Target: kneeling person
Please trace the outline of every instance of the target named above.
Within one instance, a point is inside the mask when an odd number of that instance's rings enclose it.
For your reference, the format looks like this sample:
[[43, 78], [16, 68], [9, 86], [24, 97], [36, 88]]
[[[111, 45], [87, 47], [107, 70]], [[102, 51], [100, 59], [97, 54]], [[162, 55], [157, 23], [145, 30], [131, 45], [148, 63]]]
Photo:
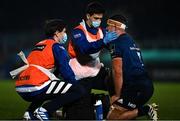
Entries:
[[111, 101], [112, 105], [107, 117], [109, 119], [120, 119], [122, 120], [133, 119], [139, 116], [148, 115], [149, 115], [151, 119], [156, 120], [157, 120], [157, 105], [153, 104], [149, 105], [145, 105], [150, 98], [152, 97], [154, 88], [153, 89], [153, 84], [152, 80], [150, 80], [145, 69], [140, 50], [137, 46], [132, 38], [127, 34], [125, 30], [127, 23], [127, 21], [125, 17], [121, 15], [115, 15], [108, 19], [107, 23], [109, 27], [107, 27], [109, 31], [116, 31], [120, 36], [115, 40], [109, 44], [109, 47], [112, 59], [112, 72], [114, 83], [113, 87], [114, 91], [115, 92], [111, 94]]

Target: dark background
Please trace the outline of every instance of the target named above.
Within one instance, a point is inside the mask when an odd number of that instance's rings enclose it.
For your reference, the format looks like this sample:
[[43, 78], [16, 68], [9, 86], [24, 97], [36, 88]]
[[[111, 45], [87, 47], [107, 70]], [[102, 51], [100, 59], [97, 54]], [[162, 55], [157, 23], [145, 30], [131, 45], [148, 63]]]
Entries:
[[[180, 70], [180, 8], [179, 1], [168, 0], [97, 0], [100, 2], [106, 7], [107, 12], [102, 25], [105, 26], [105, 20], [110, 16], [116, 13], [123, 13], [127, 17], [129, 22], [127, 31], [130, 33], [142, 49], [145, 64], [154, 82], [155, 90], [150, 102], [156, 102], [159, 106], [159, 114], [160, 120], [179, 120], [180, 118], [179, 112], [180, 106], [180, 98], [178, 98], [180, 93]], [[48, 19], [59, 18], [64, 19], [68, 24], [68, 35], [70, 35], [70, 30], [81, 21], [86, 5], [93, 0], [21, 0], [0, 0], [0, 97], [0, 120], [21, 120], [24, 113], [29, 103], [25, 102], [16, 92], [14, 86], [15, 80], [10, 79], [9, 71], [15, 69], [23, 64], [16, 54], [22, 50], [27, 55], [36, 43], [44, 38], [42, 29], [44, 21]], [[111, 65], [107, 50], [101, 56], [102, 60], [106, 66]]]
[[[172, 72], [172, 76], [177, 76], [176, 79], [179, 79], [179, 73], [180, 73], [178, 69], [180, 60], [175, 59], [180, 56], [179, 50], [180, 46], [180, 36], [179, 32], [180, 22], [179, 5], [177, 1], [151, 0], [97, 0], [104, 5], [107, 11], [106, 12], [103, 24], [105, 27], [105, 20], [110, 16], [116, 13], [123, 13], [127, 17], [129, 22], [127, 31], [131, 34], [138, 43], [143, 50], [147, 50], [151, 52], [160, 51], [159, 55], [155, 56], [155, 60], [154, 58], [147, 59], [147, 65], [152, 74], [156, 75], [155, 78], [156, 79], [165, 79], [164, 75], [167, 73]], [[93, 0], [5, 0], [0, 2], [0, 59], [0, 78], [10, 78], [8, 72], [14, 68], [18, 61], [16, 54], [17, 53], [22, 50], [26, 53], [28, 53], [35, 43], [43, 39], [43, 32], [42, 28], [45, 20], [55, 18], [60, 18], [66, 21], [69, 29], [68, 34], [72, 28], [80, 22], [84, 13], [86, 5]], [[174, 51], [175, 57], [169, 61], [168, 59], [169, 57]], [[158, 60], [159, 56], [164, 54], [164, 52], [168, 52], [163, 56], [164, 60]], [[164, 72], [161, 77], [156, 77], [158, 75], [162, 72], [161, 70], [165, 71]], [[150, 57], [146, 52], [144, 56]], [[167, 59], [168, 61], [163, 61]]]

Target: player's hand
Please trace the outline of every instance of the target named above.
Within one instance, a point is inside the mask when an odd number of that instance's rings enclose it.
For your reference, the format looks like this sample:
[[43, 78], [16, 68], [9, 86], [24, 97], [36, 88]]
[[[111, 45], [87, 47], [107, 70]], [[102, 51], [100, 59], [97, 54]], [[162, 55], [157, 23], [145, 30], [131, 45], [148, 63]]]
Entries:
[[112, 105], [112, 104], [121, 97], [114, 95], [113, 95], [110, 100], [110, 104]]
[[107, 44], [114, 40], [118, 38], [119, 36], [116, 32], [112, 31], [114, 32], [107, 32], [103, 40], [104, 43]]

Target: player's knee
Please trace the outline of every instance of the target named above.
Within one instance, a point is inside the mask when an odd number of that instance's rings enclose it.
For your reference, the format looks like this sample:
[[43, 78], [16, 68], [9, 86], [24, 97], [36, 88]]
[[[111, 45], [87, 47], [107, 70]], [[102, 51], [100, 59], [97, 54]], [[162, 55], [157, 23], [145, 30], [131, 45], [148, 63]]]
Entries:
[[122, 115], [129, 110], [127, 109], [115, 104], [114, 103], [111, 107], [109, 112], [107, 116], [107, 119], [112, 120], [119, 120], [124, 119]]

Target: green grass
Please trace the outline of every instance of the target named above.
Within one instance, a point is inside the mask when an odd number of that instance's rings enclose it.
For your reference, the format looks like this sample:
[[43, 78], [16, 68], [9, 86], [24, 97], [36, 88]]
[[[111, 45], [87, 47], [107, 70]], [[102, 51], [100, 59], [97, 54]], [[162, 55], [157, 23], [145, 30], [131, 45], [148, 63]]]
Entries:
[[14, 83], [13, 81], [0, 81], [0, 86], [1, 84], [0, 91], [0, 119], [22, 119], [22, 114], [23, 116], [24, 112], [28, 105], [28, 103], [26, 102], [16, 93]]
[[164, 119], [172, 120], [170, 119], [174, 119], [175, 120], [180, 119], [180, 83], [155, 83], [155, 90], [152, 100], [151, 98], [151, 102], [157, 102], [157, 103], [159, 106], [159, 113], [160, 119], [166, 120]]
[[[150, 102], [156, 102], [159, 106], [159, 115], [161, 120], [176, 120], [180, 119], [180, 115], [179, 111], [180, 107], [180, 83], [155, 83], [155, 91], [153, 96]], [[0, 119], [21, 119], [23, 114], [29, 103], [26, 102], [15, 92], [14, 83], [13, 81], [0, 81]]]

